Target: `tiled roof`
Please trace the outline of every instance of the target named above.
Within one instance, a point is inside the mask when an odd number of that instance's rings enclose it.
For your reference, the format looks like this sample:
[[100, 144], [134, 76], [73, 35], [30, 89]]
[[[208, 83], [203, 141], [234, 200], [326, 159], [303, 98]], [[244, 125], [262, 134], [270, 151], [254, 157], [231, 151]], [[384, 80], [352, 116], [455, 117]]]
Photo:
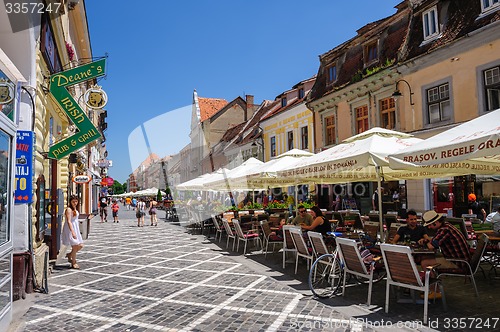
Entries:
[[200, 110], [200, 121], [202, 122], [210, 118], [215, 114], [221, 109], [229, 103], [226, 100], [222, 99], [212, 98], [206, 98], [198, 97], [198, 101]]
[[[408, 45], [408, 52], [406, 58], [408, 60], [417, 56], [430, 52], [464, 36], [471, 32], [476, 30], [489, 24], [500, 20], [500, 11], [495, 11], [480, 18], [481, 10], [481, 6], [480, 1], [462, 0], [447, 1], [448, 6], [445, 11], [446, 17], [439, 15], [443, 29], [440, 37], [425, 44], [421, 44], [424, 40], [423, 34], [422, 11], [428, 8], [434, 2], [426, 1], [422, 2], [419, 7], [415, 9], [415, 13], [412, 24], [410, 37]], [[437, 8], [440, 13], [442, 3], [440, 3]]]

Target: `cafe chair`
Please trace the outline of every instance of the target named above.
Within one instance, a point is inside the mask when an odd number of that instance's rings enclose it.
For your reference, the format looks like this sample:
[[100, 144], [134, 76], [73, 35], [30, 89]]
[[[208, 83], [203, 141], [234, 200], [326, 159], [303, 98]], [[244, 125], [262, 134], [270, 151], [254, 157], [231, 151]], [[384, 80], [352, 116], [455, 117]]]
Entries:
[[283, 240], [273, 233], [271, 229], [268, 221], [260, 221], [260, 225], [263, 233], [263, 249], [265, 246], [265, 259], [267, 256], [269, 244], [273, 244], [273, 253], [276, 244], [283, 245]]
[[449, 261], [455, 263], [460, 262], [466, 267], [463, 269], [439, 269], [439, 266], [436, 270], [438, 274], [438, 279], [440, 279], [444, 276], [456, 276], [461, 277], [470, 278], [471, 282], [473, 285], [475, 292], [477, 298], [479, 295], [475, 280], [474, 275], [477, 271], [479, 269], [481, 260], [486, 250], [489, 241], [489, 237], [485, 234], [482, 234], [478, 241], [475, 249], [470, 261], [459, 259], [446, 259]]
[[290, 232], [290, 230], [296, 228], [300, 229], [300, 227], [293, 225], [283, 225], [282, 229], [284, 238], [283, 241], [283, 269], [285, 269], [286, 257], [286, 253], [289, 252], [296, 254], [297, 250], [292, 239]]
[[219, 242], [221, 241], [222, 235], [225, 231], [222, 225], [221, 224], [220, 217], [218, 216], [212, 215], [213, 224], [215, 227], [216, 232], [215, 233], [215, 241], [219, 235]]
[[232, 249], [234, 252], [234, 248], [236, 240], [236, 236], [233, 231], [227, 219], [223, 218], [222, 220], [224, 228], [225, 228], [226, 232], [227, 239], [226, 244], [226, 248], [228, 248], [229, 243], [230, 239], [233, 239], [233, 245]]
[[235, 241], [237, 241], [237, 247], [236, 251], [239, 251], [239, 245], [240, 241], [244, 241], [244, 253], [242, 254], [246, 255], [246, 250], [248, 241], [251, 239], [255, 240], [262, 246], [261, 240], [259, 234], [254, 232], [253, 230], [250, 230], [245, 233], [243, 231], [240, 224], [239, 220], [235, 219], [233, 219], [233, 224], [236, 232], [237, 238]]
[[302, 230], [297, 228], [293, 228], [289, 230], [292, 240], [297, 251], [296, 250], [295, 270], [295, 274], [297, 274], [298, 264], [299, 257], [304, 257], [307, 261], [307, 269], [309, 270], [312, 265], [313, 261], [313, 254], [309, 250], [303, 236]]
[[400, 227], [407, 225], [403, 223], [392, 223], [390, 229], [389, 229], [387, 238], [385, 242], [391, 242], [394, 238], [398, 231]]
[[321, 233], [310, 231], [307, 232], [311, 245], [315, 259], [316, 259], [325, 254], [330, 253], [331, 253], [328, 249], [328, 248], [323, 239], [323, 237]]
[[367, 265], [364, 261], [359, 250], [358, 243], [356, 240], [337, 237], [336, 240], [338, 250], [340, 254], [341, 260], [344, 264], [344, 273], [342, 287], [342, 297], [345, 293], [347, 276], [348, 273], [357, 276], [368, 279], [368, 286], [369, 284], [368, 292], [367, 305], [371, 305], [371, 298], [373, 283], [373, 273], [375, 266], [375, 261]]
[[375, 243], [376, 243], [378, 239], [378, 235], [380, 227], [380, 222], [369, 221], [365, 221], [363, 225], [363, 232]]
[[424, 297], [423, 301], [424, 307], [423, 323], [427, 322], [428, 314], [429, 290], [432, 285], [435, 293], [438, 286], [441, 292], [444, 310], [446, 310], [446, 302], [440, 278], [431, 278], [431, 272], [434, 270], [435, 266], [427, 268], [424, 275], [421, 275], [413, 258], [411, 248], [407, 246], [403, 246], [390, 244], [381, 244], [380, 246], [387, 274], [386, 296], [385, 305], [385, 311], [387, 314], [389, 310], [390, 294], [390, 288], [393, 286], [424, 292]]

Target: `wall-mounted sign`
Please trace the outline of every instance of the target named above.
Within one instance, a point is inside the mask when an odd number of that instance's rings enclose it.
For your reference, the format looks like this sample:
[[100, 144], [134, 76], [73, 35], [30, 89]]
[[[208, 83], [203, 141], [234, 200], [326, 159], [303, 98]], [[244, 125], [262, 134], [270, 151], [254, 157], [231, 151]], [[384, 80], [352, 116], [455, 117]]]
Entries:
[[105, 75], [105, 58], [97, 61], [65, 71], [50, 76], [50, 92], [53, 97], [70, 119], [73, 124], [77, 127], [78, 131], [77, 133], [63, 140], [56, 143], [49, 148], [48, 157], [59, 160], [74, 152], [93, 141], [101, 137], [100, 133], [68, 91], [67, 87], [98, 77]]
[[16, 155], [15, 178], [15, 204], [28, 203], [32, 203], [33, 195], [33, 159], [34, 133], [31, 131], [17, 131], [16, 136]]
[[103, 89], [99, 86], [95, 86], [86, 91], [84, 95], [84, 101], [87, 106], [87, 107], [95, 109], [101, 109], [105, 107], [107, 103], [108, 99], [107, 95]]
[[98, 167], [112, 167], [112, 160], [102, 159], [100, 160], [96, 163], [97, 168]]
[[0, 80], [0, 105], [8, 104], [9, 103], [13, 100], [14, 96], [14, 86], [12, 83], [5, 81]]
[[92, 179], [92, 177], [88, 175], [78, 175], [73, 177], [72, 181], [77, 184], [84, 184], [89, 183]]

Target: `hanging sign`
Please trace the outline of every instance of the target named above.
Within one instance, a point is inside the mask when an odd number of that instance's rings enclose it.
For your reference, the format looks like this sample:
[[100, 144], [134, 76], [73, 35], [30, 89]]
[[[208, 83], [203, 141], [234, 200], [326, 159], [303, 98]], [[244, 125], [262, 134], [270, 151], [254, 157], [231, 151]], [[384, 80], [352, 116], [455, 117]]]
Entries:
[[108, 99], [107, 95], [103, 89], [99, 86], [95, 86], [94, 88], [88, 89], [84, 95], [84, 101], [87, 107], [95, 109], [101, 109], [105, 107], [107, 103]]
[[33, 195], [33, 158], [34, 136], [33, 131], [17, 131], [16, 136], [16, 155], [15, 178], [15, 204], [28, 203], [32, 203]]
[[73, 177], [72, 181], [77, 184], [84, 184], [89, 183], [92, 179], [92, 177], [88, 175], [78, 175]]
[[70, 86], [101, 76], [105, 75], [105, 58], [97, 61], [68, 70], [54, 74], [50, 78], [50, 93], [55, 100], [77, 128], [77, 133], [56, 143], [49, 148], [48, 157], [59, 160], [102, 136], [72, 96], [67, 89]]

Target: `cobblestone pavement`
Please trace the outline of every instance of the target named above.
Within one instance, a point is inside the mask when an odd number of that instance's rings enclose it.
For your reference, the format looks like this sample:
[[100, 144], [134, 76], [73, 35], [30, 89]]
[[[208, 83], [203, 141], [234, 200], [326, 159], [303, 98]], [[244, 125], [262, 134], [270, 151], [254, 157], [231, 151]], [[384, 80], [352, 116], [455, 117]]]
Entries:
[[[225, 241], [216, 242], [201, 235], [192, 235], [183, 227], [159, 220], [158, 227], [138, 227], [132, 211], [121, 210], [121, 223], [102, 223], [93, 218], [90, 235], [78, 257], [81, 270], [69, 269], [69, 262], [56, 266], [49, 279], [49, 294], [29, 295], [33, 302], [22, 318], [15, 318], [10, 331], [275, 331], [436, 331], [419, 323], [423, 311], [423, 304], [402, 303], [392, 300], [389, 314], [384, 314], [385, 282], [374, 284], [371, 307], [360, 304], [366, 301], [367, 285], [350, 285], [345, 296], [319, 301], [313, 298], [307, 286], [307, 272], [304, 262], [299, 267], [299, 274], [294, 275], [294, 264], [288, 264], [284, 271], [281, 266], [281, 253], [269, 254], [265, 260], [260, 250], [245, 256], [226, 250]], [[473, 298], [471, 284], [458, 277], [445, 283], [449, 311], [444, 311], [440, 303], [429, 304], [430, 319], [440, 324], [432, 326], [442, 331], [456, 331], [443, 325], [446, 319], [463, 317], [478, 319], [498, 317], [498, 283], [476, 276], [481, 297]], [[23, 301], [15, 301], [14, 307], [22, 305]], [[397, 323], [408, 324], [401, 328]], [[371, 322], [364, 325], [360, 320]], [[483, 331], [496, 329], [482, 328]], [[165, 216], [161, 210], [158, 215]]]

